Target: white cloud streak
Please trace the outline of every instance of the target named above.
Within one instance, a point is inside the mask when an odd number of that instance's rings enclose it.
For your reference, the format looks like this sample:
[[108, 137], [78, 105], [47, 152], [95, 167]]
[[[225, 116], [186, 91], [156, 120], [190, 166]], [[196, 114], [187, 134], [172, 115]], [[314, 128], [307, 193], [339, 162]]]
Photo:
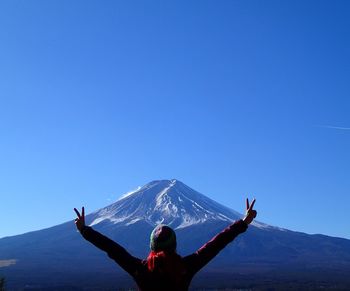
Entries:
[[344, 127], [332, 126], [326, 125], [328, 126], [320, 126], [322, 127], [331, 129], [344, 130], [350, 130], [350, 127]]

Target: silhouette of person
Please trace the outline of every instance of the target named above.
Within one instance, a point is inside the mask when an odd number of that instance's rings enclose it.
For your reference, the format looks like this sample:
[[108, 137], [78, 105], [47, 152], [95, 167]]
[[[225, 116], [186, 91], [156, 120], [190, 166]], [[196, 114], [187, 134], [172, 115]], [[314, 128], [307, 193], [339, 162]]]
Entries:
[[85, 239], [103, 251], [133, 277], [141, 291], [181, 291], [188, 290], [189, 286], [194, 275], [220, 252], [225, 246], [236, 238], [240, 234], [246, 231], [249, 224], [253, 221], [257, 214], [256, 210], [253, 210], [255, 198], [250, 205], [248, 198], [246, 200], [246, 214], [244, 218], [235, 222], [226, 228], [194, 253], [188, 256], [182, 257], [176, 253], [176, 236], [174, 231], [169, 226], [163, 225], [158, 225], [152, 232], [150, 238], [150, 253], [147, 259], [142, 260], [133, 256], [126, 251], [122, 246], [89, 227], [85, 225], [85, 210], [83, 206], [81, 213], [75, 208], [76, 216], [75, 223], [78, 230]]

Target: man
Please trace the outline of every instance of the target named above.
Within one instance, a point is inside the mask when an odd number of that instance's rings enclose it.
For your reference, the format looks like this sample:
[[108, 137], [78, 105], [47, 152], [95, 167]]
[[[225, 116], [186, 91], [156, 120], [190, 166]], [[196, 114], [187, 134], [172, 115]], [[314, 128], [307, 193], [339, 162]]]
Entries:
[[85, 225], [85, 210], [83, 206], [81, 213], [75, 208], [76, 216], [75, 223], [77, 228], [85, 239], [107, 253], [109, 257], [117, 263], [127, 272], [133, 277], [141, 291], [167, 291], [183, 291], [187, 290], [194, 275], [212, 259], [229, 243], [241, 233], [245, 232], [249, 224], [253, 221], [258, 213], [253, 209], [255, 202], [255, 198], [250, 205], [248, 198], [246, 201], [246, 214], [244, 218], [233, 223], [217, 235], [194, 253], [190, 255], [182, 257], [176, 253], [176, 249], [177, 245], [175, 232], [169, 226], [163, 225], [159, 225], [152, 231], [150, 239], [150, 253], [147, 259], [142, 260], [133, 256], [126, 251], [122, 246], [89, 227]]

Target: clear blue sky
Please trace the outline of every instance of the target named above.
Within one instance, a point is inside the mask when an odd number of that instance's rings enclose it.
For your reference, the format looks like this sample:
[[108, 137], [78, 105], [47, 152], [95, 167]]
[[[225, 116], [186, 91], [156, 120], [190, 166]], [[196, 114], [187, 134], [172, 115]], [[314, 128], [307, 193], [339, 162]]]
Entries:
[[84, 205], [91, 211], [110, 204], [122, 194], [153, 180], [176, 178], [202, 193], [238, 211], [243, 211], [245, 196], [256, 197], [260, 221], [294, 230], [350, 238], [349, 216], [350, 188], [350, 1], [204, 1], [26, 1], [6, 0], [0, 4], [0, 237], [22, 233], [55, 225], [75, 218], [72, 208]]

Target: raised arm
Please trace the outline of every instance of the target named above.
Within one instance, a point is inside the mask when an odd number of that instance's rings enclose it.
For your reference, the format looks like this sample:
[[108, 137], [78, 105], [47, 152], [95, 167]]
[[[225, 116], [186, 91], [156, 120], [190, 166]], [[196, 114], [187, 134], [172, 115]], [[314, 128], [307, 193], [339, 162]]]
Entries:
[[240, 234], [246, 231], [247, 227], [253, 220], [256, 217], [257, 213], [253, 208], [255, 202], [255, 198], [250, 206], [248, 198], [247, 200], [246, 216], [241, 220], [237, 221], [225, 229], [204, 245], [193, 254], [189, 256], [184, 258], [185, 261], [194, 274], [197, 272], [213, 259], [214, 257]]
[[138, 267], [141, 266], [141, 260], [131, 255], [121, 246], [117, 243], [98, 232], [89, 227], [85, 225], [85, 210], [83, 206], [82, 209], [81, 214], [75, 207], [74, 210], [77, 216], [75, 220], [76, 227], [84, 238], [91, 243], [108, 254], [108, 256], [121, 266], [128, 273], [133, 276]]

